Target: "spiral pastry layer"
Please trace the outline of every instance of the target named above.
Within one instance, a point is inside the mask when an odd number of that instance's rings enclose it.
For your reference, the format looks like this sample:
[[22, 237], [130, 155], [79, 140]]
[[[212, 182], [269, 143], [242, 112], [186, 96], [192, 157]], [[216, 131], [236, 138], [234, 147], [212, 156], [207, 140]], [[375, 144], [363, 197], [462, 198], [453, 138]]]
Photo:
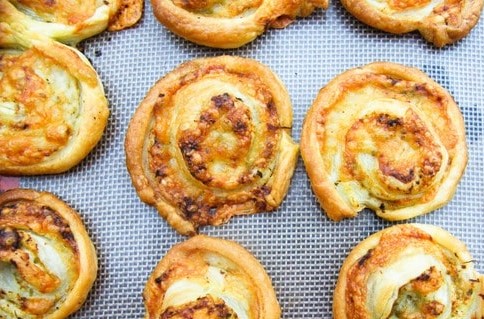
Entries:
[[65, 203], [52, 194], [22, 189], [16, 189], [0, 194], [0, 318], [20, 318], [29, 319], [38, 318], [51, 319], [64, 318], [81, 307], [96, 277], [97, 269], [97, 260], [93, 245], [77, 213]]
[[419, 70], [392, 63], [374, 63], [363, 67], [350, 70], [333, 79], [319, 94], [308, 113], [304, 123], [301, 141], [301, 151], [313, 189], [322, 207], [331, 219], [336, 220], [354, 216], [366, 207], [371, 208], [381, 217], [388, 220], [402, 220], [429, 212], [446, 204], [453, 195], [467, 162], [467, 150], [463, 118], [452, 97], [440, 86]]
[[328, 0], [235, 0], [230, 1], [224, 0], [151, 0], [155, 16], [159, 21], [174, 33], [190, 41], [206, 46], [220, 48], [236, 48], [252, 41], [268, 28], [284, 28], [298, 16], [304, 17], [309, 15], [317, 8], [327, 8]]
[[290, 99], [282, 83], [268, 68], [253, 60], [236, 57], [223, 56], [214, 58], [198, 59], [183, 64], [158, 81], [142, 102], [130, 122], [125, 143], [127, 164], [134, 186], [142, 200], [156, 207], [161, 215], [179, 232], [186, 235], [193, 235], [202, 225], [218, 225], [227, 221], [232, 216], [272, 210], [278, 207], [286, 194], [295, 166], [298, 150], [298, 146], [291, 140], [292, 111]]
[[280, 317], [280, 308], [270, 279], [261, 264], [246, 250], [235, 242], [199, 235], [173, 247], [163, 258], [156, 267], [148, 280], [144, 292], [144, 297], [146, 312], [145, 319], [166, 318], [187, 318], [188, 314], [190, 318], [276, 319]]
[[64, 43], [75, 44], [86, 38], [90, 37], [101, 32], [107, 28], [112, 31], [119, 30], [132, 26], [139, 20], [142, 14], [143, 0], [62, 0], [50, 1], [28, 0], [0, 0], [0, 20], [10, 24], [18, 28], [30, 30], [32, 32], [39, 33]]
[[384, 31], [397, 34], [401, 34], [418, 30], [425, 39], [438, 47], [441, 47], [454, 42], [466, 36], [477, 23], [481, 13], [484, 1], [482, 0], [340, 0], [345, 8], [360, 21], [371, 26]]
[[416, 224], [407, 224], [390, 227], [370, 236], [355, 247], [345, 261], [340, 272], [334, 295], [333, 311], [335, 319], [370, 318], [446, 318], [473, 319], [482, 317], [482, 283], [483, 277], [474, 270], [472, 258], [463, 243], [444, 230], [435, 226]]
[[47, 174], [63, 172], [80, 162], [98, 142], [101, 137], [107, 121], [108, 113], [107, 103], [102, 85], [95, 71], [84, 56], [76, 50], [44, 37], [16, 33], [6, 24], [0, 22], [0, 150], [0, 174]]

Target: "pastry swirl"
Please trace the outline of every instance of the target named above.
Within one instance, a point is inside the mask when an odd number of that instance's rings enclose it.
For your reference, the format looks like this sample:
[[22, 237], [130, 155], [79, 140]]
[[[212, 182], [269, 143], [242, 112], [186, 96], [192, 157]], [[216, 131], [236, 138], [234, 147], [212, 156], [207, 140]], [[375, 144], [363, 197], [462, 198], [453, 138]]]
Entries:
[[444, 205], [452, 198], [467, 162], [467, 150], [463, 118], [452, 97], [440, 86], [419, 70], [391, 63], [374, 63], [363, 67], [350, 70], [333, 79], [319, 94], [306, 116], [301, 139], [301, 151], [314, 192], [329, 217], [335, 221], [354, 216], [366, 207], [375, 211], [379, 217], [389, 220], [402, 220], [426, 213]]
[[50, 1], [28, 0], [0, 0], [0, 16], [1, 20], [12, 25], [19, 26], [32, 32], [39, 33], [64, 43], [75, 44], [86, 38], [93, 36], [101, 32], [107, 28], [111, 31], [120, 30], [134, 25], [141, 17], [143, 4], [142, 0], [62, 0]]
[[345, 8], [359, 20], [368, 25], [384, 31], [397, 34], [401, 34], [418, 30], [425, 39], [439, 48], [465, 37], [478, 22], [484, 2], [483, 0], [341, 0]]
[[464, 319], [482, 318], [482, 284], [483, 278], [474, 270], [472, 258], [463, 243], [444, 230], [435, 226], [416, 224], [407, 224], [390, 227], [370, 236], [355, 247], [342, 266], [334, 294], [333, 310], [335, 319], [370, 318], [455, 318]]
[[206, 46], [220, 48], [236, 48], [252, 41], [268, 28], [283, 28], [289, 24], [298, 16], [304, 17], [309, 15], [317, 8], [327, 8], [329, 0], [237, 0], [233, 1], [215, 0], [151, 0], [155, 16], [159, 21], [174, 33], [190, 41]]
[[223, 56], [213, 58], [197, 59], [183, 64], [158, 81], [142, 102], [130, 122], [125, 143], [127, 165], [133, 184], [142, 200], [156, 207], [161, 215], [181, 234], [192, 235], [203, 225], [218, 225], [227, 221], [233, 216], [273, 210], [279, 206], [287, 192], [297, 159], [298, 147], [291, 139], [292, 111], [290, 99], [282, 83], [268, 68], [253, 60], [238, 57]]
[[76, 50], [49, 39], [32, 34], [21, 34], [16, 32], [6, 24], [0, 23], [0, 150], [0, 174], [8, 174], [25, 175], [58, 173], [68, 170], [82, 160], [98, 142], [103, 133], [109, 113], [103, 87], [95, 71], [84, 56]]
[[184, 242], [172, 247], [155, 268], [148, 280], [143, 294], [146, 311], [145, 319], [166, 318], [186, 318], [187, 313], [191, 314], [191, 318], [275, 319], [280, 318], [280, 310], [271, 281], [261, 264], [246, 250], [235, 242], [198, 235]]
[[81, 307], [96, 277], [97, 265], [95, 250], [79, 217], [73, 209], [52, 194], [23, 189], [14, 189], [0, 195], [0, 318], [43, 318], [47, 319], [64, 318]]

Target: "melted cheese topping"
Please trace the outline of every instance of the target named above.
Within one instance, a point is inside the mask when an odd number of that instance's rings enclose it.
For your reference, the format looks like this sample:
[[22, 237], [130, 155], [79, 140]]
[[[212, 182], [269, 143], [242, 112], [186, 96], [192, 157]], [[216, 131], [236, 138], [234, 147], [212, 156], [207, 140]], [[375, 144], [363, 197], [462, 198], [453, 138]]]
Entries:
[[243, 319], [249, 319], [248, 313], [249, 305], [245, 297], [248, 293], [248, 289], [244, 286], [244, 282], [238, 277], [234, 277], [231, 273], [217, 267], [209, 266], [204, 277], [187, 278], [176, 281], [166, 291], [162, 306], [163, 313], [170, 307], [179, 307], [197, 300], [204, 297], [209, 296], [213, 298], [223, 300], [224, 304], [236, 314], [236, 318]]
[[43, 21], [51, 23], [59, 23], [69, 25], [74, 25], [82, 22], [92, 17], [96, 11], [98, 7], [102, 5], [104, 1], [94, 0], [49, 0], [45, 1], [33, 0], [16, 0], [11, 1], [17, 8], [20, 11], [38, 21]]
[[254, 13], [261, 4], [263, 0], [233, 0], [231, 1], [223, 0], [173, 0], [174, 4], [186, 10], [203, 16], [217, 18], [229, 18], [244, 17]]
[[4, 51], [0, 53], [0, 147], [2, 151], [0, 155], [0, 162], [8, 162], [17, 165], [28, 165], [41, 162], [64, 147], [77, 130], [76, 120], [81, 111], [80, 90], [77, 80], [54, 61], [44, 56], [38, 51], [32, 49], [24, 52], [12, 51]]
[[27, 318], [42, 318], [56, 311], [63, 302], [79, 276], [78, 249], [70, 229], [66, 221], [49, 208], [29, 202], [10, 203], [0, 209], [0, 284], [0, 316], [10, 318], [16, 317]]
[[473, 318], [478, 302], [479, 286], [470, 260], [460, 260], [457, 253], [435, 243], [430, 236], [418, 229], [410, 226], [403, 226], [386, 231], [376, 246], [371, 249], [349, 269], [346, 294], [347, 306], [347, 318], [439, 318]]
[[442, 0], [408, 0], [404, 1], [398, 0], [366, 0], [369, 5], [385, 14], [390, 15], [396, 18], [404, 19], [408, 21], [413, 21], [417, 22], [422, 20], [432, 14], [433, 10], [445, 2]]
[[155, 121], [153, 128], [153, 143], [150, 147], [150, 169], [156, 177], [157, 187], [169, 201], [179, 207], [185, 218], [192, 221], [195, 225], [216, 224], [227, 218], [228, 214], [233, 214], [234, 206], [239, 207], [239, 212], [254, 210], [258, 211], [273, 209], [272, 205], [266, 201], [265, 196], [271, 193], [271, 188], [267, 185], [277, 164], [282, 129], [279, 124], [279, 117], [270, 91], [258, 78], [240, 74], [232, 74], [221, 69], [203, 69], [176, 89], [168, 89], [161, 94], [154, 111]]
[[451, 127], [448, 115], [441, 105], [439, 96], [426, 87], [412, 81], [396, 80], [375, 74], [370, 81], [367, 76], [359, 79], [355, 76], [353, 87], [342, 95], [337, 101], [322, 112], [321, 117], [324, 122], [324, 135], [320, 135], [321, 153], [329, 178], [344, 201], [357, 211], [367, 207], [377, 210], [393, 209], [431, 200], [448, 172], [452, 158], [449, 152], [455, 145], [456, 138], [452, 131], [443, 132], [443, 128]]
[[185, 318], [189, 313], [191, 318], [244, 319], [275, 319], [280, 318], [280, 309], [269, 278], [260, 263], [247, 251], [236, 243], [201, 235], [197, 235], [171, 248], [157, 266], [148, 280], [143, 295], [147, 312], [146, 317], [153, 318]]

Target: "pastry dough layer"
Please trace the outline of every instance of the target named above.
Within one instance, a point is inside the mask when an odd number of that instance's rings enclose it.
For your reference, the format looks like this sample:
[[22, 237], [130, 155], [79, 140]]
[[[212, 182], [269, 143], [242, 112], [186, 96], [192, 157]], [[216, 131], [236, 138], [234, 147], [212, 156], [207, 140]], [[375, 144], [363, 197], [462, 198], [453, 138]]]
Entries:
[[221, 48], [236, 48], [252, 41], [269, 27], [276, 28], [282, 28], [288, 25], [298, 16], [308, 16], [317, 8], [327, 8], [328, 0], [237, 0], [233, 1], [223, 0], [152, 0], [153, 11], [158, 20], [174, 33], [190, 41], [207, 46]]
[[186, 241], [173, 247], [163, 258], [156, 267], [148, 280], [144, 292], [144, 298], [146, 310], [146, 319], [163, 318], [185, 318], [189, 312], [192, 318], [206, 318], [273, 319], [280, 318], [280, 310], [272, 284], [262, 265], [246, 250], [235, 242], [198, 235]]
[[363, 67], [350, 70], [337, 77], [321, 90], [306, 117], [301, 140], [301, 151], [313, 189], [323, 208], [331, 219], [336, 220], [353, 216], [366, 207], [371, 208], [382, 218], [390, 220], [402, 220], [426, 213], [444, 205], [451, 199], [467, 162], [467, 151], [464, 125], [461, 113], [450, 95], [421, 71], [391, 63], [374, 63]]
[[[74, 166], [84, 158], [101, 138], [108, 116], [107, 102], [102, 85], [96, 73], [87, 60], [79, 51], [45, 38], [25, 38], [4, 25], [0, 34], [6, 34], [4, 39], [11, 48], [0, 49], [0, 125], [0, 174], [46, 174], [63, 172]], [[9, 42], [12, 37], [21, 41], [24, 48]]]
[[298, 148], [289, 135], [292, 123], [292, 109], [288, 94], [279, 79], [266, 67], [252, 60], [235, 57], [224, 56], [220, 57], [194, 60], [181, 65], [156, 83], [141, 104], [130, 122], [125, 143], [128, 169], [135, 187], [142, 200], [156, 207], [161, 215], [181, 234], [194, 234], [200, 225], [218, 225], [227, 221], [231, 216], [273, 210], [279, 206], [287, 191], [295, 166]]
[[28, 0], [0, 0], [0, 16], [3, 21], [12, 25], [21, 26], [30, 31], [41, 34], [62, 42], [71, 44], [75, 44], [84, 39], [99, 33], [109, 27], [111, 31], [124, 29], [133, 25], [140, 19], [142, 12], [143, 0], [112, 0], [108, 1], [100, 0], [62, 0], [50, 1]]
[[482, 312], [482, 277], [473, 269], [473, 261], [464, 244], [443, 229], [431, 225], [408, 224], [391, 227], [370, 236], [355, 247], [343, 264], [334, 294], [333, 310], [335, 319], [370, 318], [481, 318]]
[[466, 36], [477, 23], [481, 13], [484, 2], [483, 0], [372, 0], [341, 0], [346, 9], [358, 19], [363, 22], [373, 27], [392, 33], [400, 34], [418, 30], [426, 40], [439, 47], [452, 43]]
[[77, 213], [55, 196], [49, 193], [41, 193], [31, 190], [14, 189], [0, 195], [0, 296], [0, 318], [43, 318], [47, 319], [64, 318], [78, 309], [83, 303], [96, 277], [97, 263], [95, 251], [86, 231]]

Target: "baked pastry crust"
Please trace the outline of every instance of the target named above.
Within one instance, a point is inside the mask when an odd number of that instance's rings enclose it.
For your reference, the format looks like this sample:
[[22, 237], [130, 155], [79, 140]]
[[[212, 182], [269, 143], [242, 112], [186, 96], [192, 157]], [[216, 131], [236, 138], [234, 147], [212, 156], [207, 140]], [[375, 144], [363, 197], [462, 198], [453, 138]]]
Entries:
[[350, 70], [338, 76], [322, 89], [308, 112], [303, 127], [301, 142], [301, 153], [315, 194], [328, 217], [336, 221], [354, 216], [366, 207], [375, 211], [378, 216], [388, 220], [403, 220], [429, 212], [444, 205], [452, 198], [467, 163], [467, 151], [464, 122], [459, 109], [449, 93], [419, 70], [392, 63], [379, 62]]
[[280, 318], [280, 308], [270, 279], [259, 261], [240, 245], [234, 242], [201, 235], [198, 235], [172, 247], [155, 268], [148, 280], [143, 294], [146, 311], [145, 319], [166, 318], [184, 318], [183, 313], [191, 312], [194, 318], [221, 318], [276, 319]]
[[79, 163], [99, 141], [106, 125], [109, 112], [102, 84], [97, 74], [85, 57], [77, 50], [36, 34], [17, 32], [4, 23], [0, 23], [0, 147], [0, 174], [26, 175], [59, 173], [67, 170]]
[[145, 202], [156, 207], [161, 215], [181, 234], [192, 235], [203, 225], [218, 225], [227, 221], [233, 216], [273, 210], [279, 206], [287, 192], [297, 159], [298, 147], [291, 139], [292, 111], [290, 99], [282, 83], [270, 69], [253, 60], [238, 57], [222, 56], [213, 58], [197, 59], [183, 64], [158, 81], [143, 100], [130, 122], [125, 143], [127, 166], [133, 183], [141, 199]]
[[328, 0], [239, 0], [231, 1], [209, 0], [151, 0], [154, 14], [159, 21], [174, 33], [190, 41], [206, 46], [220, 48], [237, 48], [252, 41], [268, 28], [283, 28], [292, 22], [297, 16], [304, 17], [309, 15], [317, 8], [327, 9]]
[[14, 25], [20, 26], [24, 29], [39, 33], [64, 43], [75, 44], [86, 38], [93, 36], [101, 32], [107, 28], [111, 31], [120, 30], [132, 26], [141, 18], [143, 5], [143, 0], [64, 0], [49, 1], [27, 0], [0, 0], [0, 17], [2, 21]]
[[97, 274], [97, 259], [93, 245], [78, 214], [65, 203], [51, 193], [22, 189], [14, 189], [0, 195], [0, 265], [1, 284], [0, 318], [34, 318], [57, 319], [64, 318], [79, 309], [85, 300]]
[[478, 22], [484, 2], [483, 0], [388, 0], [381, 1], [374, 0], [340, 0], [347, 10], [360, 21], [373, 27], [384, 31], [396, 34], [401, 34], [418, 30], [425, 39], [439, 48], [465, 37]]
[[334, 295], [333, 313], [335, 319], [371, 318], [481, 318], [483, 309], [482, 295], [482, 283], [484, 278], [475, 271], [472, 258], [463, 243], [446, 231], [438, 227], [420, 224], [405, 224], [391, 227], [374, 234], [364, 240], [355, 247], [344, 262], [340, 272]]

